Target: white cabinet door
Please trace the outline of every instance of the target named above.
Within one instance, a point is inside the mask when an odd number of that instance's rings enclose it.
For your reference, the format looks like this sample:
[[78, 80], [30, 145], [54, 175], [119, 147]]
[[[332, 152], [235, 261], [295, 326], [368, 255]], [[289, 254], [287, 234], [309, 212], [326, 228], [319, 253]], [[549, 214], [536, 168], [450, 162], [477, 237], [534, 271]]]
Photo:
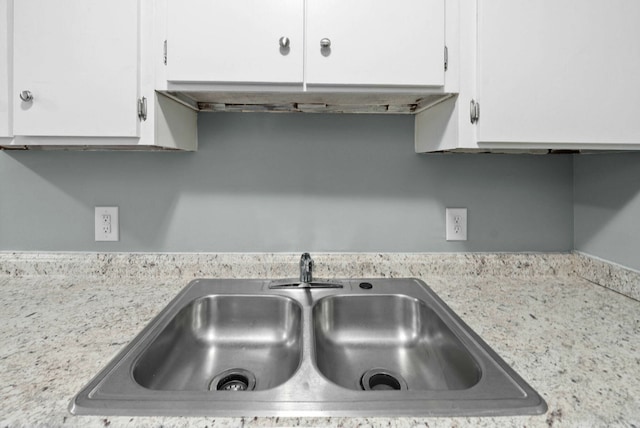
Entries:
[[611, 143], [623, 144], [640, 143], [640, 42], [640, 0], [478, 0], [478, 100], [481, 106], [477, 140], [491, 142], [516, 142], [539, 143], [568, 143], [580, 145]]
[[[382, 86], [442, 86], [444, 82], [444, 21], [444, 0], [307, 0], [306, 55], [306, 82], [311, 85], [359, 85]], [[323, 38], [331, 47], [321, 47]]]
[[[138, 135], [137, 100], [138, 91], [138, 1], [130, 0], [16, 0], [14, 4], [14, 135], [45, 136], [79, 136], [126, 137]], [[31, 91], [33, 101], [24, 102], [17, 95], [23, 91]]]
[[304, 4], [302, 0], [170, 0], [168, 9], [167, 62], [167, 80], [177, 82], [260, 83], [301, 84], [303, 79], [303, 43]]
[[10, 95], [11, 91], [10, 68], [11, 63], [10, 46], [10, 28], [11, 30], [10, 4], [9, 0], [0, 0], [0, 137], [12, 137], [11, 124], [11, 112]]

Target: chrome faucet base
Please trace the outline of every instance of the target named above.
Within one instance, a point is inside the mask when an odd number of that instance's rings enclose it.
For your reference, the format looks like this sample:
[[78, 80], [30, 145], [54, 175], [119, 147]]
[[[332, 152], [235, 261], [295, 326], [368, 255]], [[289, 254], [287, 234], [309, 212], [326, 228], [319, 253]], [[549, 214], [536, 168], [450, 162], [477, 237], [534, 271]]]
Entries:
[[299, 264], [300, 266], [300, 283], [312, 283], [313, 281], [312, 276], [313, 278], [313, 269], [315, 264], [309, 253], [305, 252], [301, 256]]

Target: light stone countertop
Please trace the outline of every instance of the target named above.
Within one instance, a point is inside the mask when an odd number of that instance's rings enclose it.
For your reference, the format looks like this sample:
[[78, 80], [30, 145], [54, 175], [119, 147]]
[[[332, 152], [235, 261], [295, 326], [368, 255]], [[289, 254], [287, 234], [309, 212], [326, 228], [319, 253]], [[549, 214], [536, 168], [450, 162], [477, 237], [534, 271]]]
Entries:
[[[0, 426], [138, 427], [317, 426], [347, 427], [472, 426], [640, 426], [640, 302], [576, 276], [573, 255], [438, 256], [430, 255], [346, 255], [338, 266], [330, 256], [315, 258], [320, 270], [352, 277], [414, 276], [423, 280], [548, 402], [549, 410], [544, 416], [486, 418], [176, 418], [71, 416], [66, 409], [72, 397], [194, 277], [271, 277], [294, 276], [296, 262], [277, 264], [293, 255], [253, 255], [198, 256], [196, 270], [193, 259], [187, 263], [178, 256], [173, 258], [174, 267], [167, 267], [167, 256], [154, 257], [153, 267], [147, 256], [60, 255], [53, 256], [4, 254], [0, 256]], [[50, 263], [46, 272], [33, 268], [37, 261]], [[103, 268], [94, 273], [96, 260]]]

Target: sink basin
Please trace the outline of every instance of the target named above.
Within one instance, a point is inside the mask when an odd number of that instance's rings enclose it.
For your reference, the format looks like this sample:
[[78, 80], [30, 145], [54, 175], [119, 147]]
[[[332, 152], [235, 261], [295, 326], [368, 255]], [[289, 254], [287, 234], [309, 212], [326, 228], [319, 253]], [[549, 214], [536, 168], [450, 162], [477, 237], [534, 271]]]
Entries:
[[343, 387], [356, 390], [409, 390], [414, 391], [437, 390], [461, 390], [470, 388], [479, 382], [481, 375], [480, 367], [460, 340], [433, 310], [420, 300], [403, 295], [349, 295], [326, 297], [316, 304], [313, 311], [316, 363], [321, 373], [331, 381]]
[[156, 390], [183, 391], [188, 390], [205, 391], [231, 387], [255, 390], [269, 389], [281, 384], [291, 377], [300, 364], [302, 352], [301, 327], [301, 307], [294, 301], [282, 296], [219, 295], [198, 298], [182, 308], [142, 354], [133, 367], [133, 379], [143, 387]]
[[69, 407], [71, 414], [175, 416], [413, 416], [455, 416], [541, 414], [547, 410], [545, 401], [479, 337], [421, 280], [408, 279], [343, 279], [330, 282], [342, 287], [276, 287], [271, 280], [241, 279], [199, 279], [191, 282], [99, 373], [74, 397]]

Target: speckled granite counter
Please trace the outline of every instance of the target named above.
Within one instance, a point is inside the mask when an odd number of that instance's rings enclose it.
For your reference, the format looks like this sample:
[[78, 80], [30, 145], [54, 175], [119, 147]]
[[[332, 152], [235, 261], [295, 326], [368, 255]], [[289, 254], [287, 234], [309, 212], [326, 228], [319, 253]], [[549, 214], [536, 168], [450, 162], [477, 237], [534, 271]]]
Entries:
[[640, 426], [640, 302], [592, 283], [595, 274], [588, 281], [577, 275], [591, 269], [583, 258], [568, 254], [484, 255], [381, 254], [314, 255], [320, 277], [418, 277], [428, 283], [461, 317], [546, 399], [549, 409], [546, 415], [527, 417], [478, 418], [221, 418], [77, 417], [66, 413], [69, 400], [130, 340], [194, 277], [288, 277], [296, 275], [297, 255], [237, 255], [5, 254], [0, 254], [0, 418], [1, 426], [145, 427], [266, 426], [461, 426]]

